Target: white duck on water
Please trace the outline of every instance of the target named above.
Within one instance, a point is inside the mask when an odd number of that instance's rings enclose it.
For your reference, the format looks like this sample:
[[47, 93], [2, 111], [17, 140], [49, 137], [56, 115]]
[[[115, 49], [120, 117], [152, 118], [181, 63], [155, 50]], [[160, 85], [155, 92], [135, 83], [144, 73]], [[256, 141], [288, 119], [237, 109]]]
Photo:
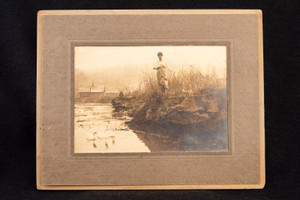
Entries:
[[[106, 139], [111, 137], [115, 137], [115, 128], [110, 127], [110, 122], [109, 120], [105, 130], [103, 131], [99, 131], [87, 132], [86, 135], [86, 139], [89, 140], [93, 140], [98, 138], [101, 139]], [[89, 128], [91, 128], [90, 126]]]
[[107, 127], [105, 131], [97, 132], [97, 137], [101, 139], [106, 139], [112, 137], [116, 136], [115, 135], [115, 133], [113, 128], [109, 128]]
[[101, 139], [104, 139], [109, 138], [108, 134], [105, 132], [97, 132], [97, 137]]
[[106, 135], [107, 133], [108, 137], [114, 137], [115, 135], [114, 129], [112, 128], [107, 128], [106, 131]]
[[95, 136], [96, 132], [87, 132], [86, 135], [86, 139], [89, 140], [94, 140], [97, 138]]

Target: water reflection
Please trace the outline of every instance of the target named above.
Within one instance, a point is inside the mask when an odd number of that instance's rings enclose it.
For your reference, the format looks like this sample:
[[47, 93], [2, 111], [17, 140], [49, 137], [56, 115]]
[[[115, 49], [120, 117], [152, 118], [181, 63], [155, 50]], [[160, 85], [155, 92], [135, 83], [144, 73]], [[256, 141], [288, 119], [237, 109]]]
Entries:
[[74, 153], [106, 153], [143, 152], [150, 152], [149, 148], [142, 142], [132, 130], [128, 128], [125, 123], [131, 119], [124, 117], [113, 117], [113, 108], [111, 104], [107, 103], [83, 103], [79, 104], [75, 104], [74, 123]]
[[169, 134], [162, 131], [158, 132], [148, 131], [141, 131], [137, 129], [130, 129], [126, 123], [132, 119], [121, 114], [119, 116], [113, 113], [113, 106], [109, 103], [84, 103], [80, 104], [75, 104], [74, 151], [76, 153], [114, 153], [137, 152], [155, 152], [170, 151], [168, 152], [181, 151], [210, 152], [223, 152], [228, 150], [227, 122], [225, 120], [215, 124], [211, 129], [205, 126], [198, 128], [199, 132], [196, 133], [190, 132], [180, 127], [173, 127], [168, 130]]

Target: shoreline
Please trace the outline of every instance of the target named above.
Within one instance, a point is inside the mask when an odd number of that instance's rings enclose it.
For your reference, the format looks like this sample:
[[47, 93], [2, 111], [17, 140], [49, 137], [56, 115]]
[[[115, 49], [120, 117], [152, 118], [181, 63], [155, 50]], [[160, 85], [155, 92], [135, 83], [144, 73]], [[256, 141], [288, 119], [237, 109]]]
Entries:
[[168, 150], [178, 150], [182, 151], [186, 150], [191, 151], [228, 151], [227, 117], [224, 114], [224, 109], [226, 105], [220, 106], [216, 106], [214, 101], [210, 99], [205, 101], [206, 96], [182, 96], [176, 97], [169, 95], [165, 96], [160, 96], [157, 98], [147, 102], [143, 98], [133, 97], [118, 97], [112, 100], [112, 104], [114, 108], [114, 115], [119, 116], [125, 116], [132, 117], [130, 121], [126, 122], [129, 128], [136, 132], [139, 138], [147, 143], [146, 145], [153, 151], [164, 149], [163, 147], [159, 147], [156, 143], [167, 145]]

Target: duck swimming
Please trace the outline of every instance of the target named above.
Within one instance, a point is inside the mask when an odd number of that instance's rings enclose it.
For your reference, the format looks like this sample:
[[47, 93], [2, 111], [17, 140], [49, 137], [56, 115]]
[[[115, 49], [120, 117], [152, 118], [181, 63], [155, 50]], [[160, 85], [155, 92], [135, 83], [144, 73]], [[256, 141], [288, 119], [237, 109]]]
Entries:
[[96, 132], [87, 132], [86, 135], [86, 139], [89, 140], [94, 140], [97, 138], [95, 136]]
[[101, 139], [104, 139], [109, 138], [109, 135], [105, 132], [97, 132], [97, 137]]

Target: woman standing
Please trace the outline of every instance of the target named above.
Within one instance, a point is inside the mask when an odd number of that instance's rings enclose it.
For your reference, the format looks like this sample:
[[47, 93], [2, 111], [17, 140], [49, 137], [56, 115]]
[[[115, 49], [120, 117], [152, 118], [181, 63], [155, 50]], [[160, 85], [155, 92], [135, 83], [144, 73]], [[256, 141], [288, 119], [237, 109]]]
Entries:
[[158, 52], [157, 57], [158, 55], [159, 61], [157, 63], [156, 67], [152, 68], [155, 70], [157, 70], [157, 76], [158, 84], [160, 87], [162, 93], [165, 93], [168, 88], [168, 84], [167, 75], [166, 70], [167, 72], [167, 67], [166, 63], [162, 60], [163, 54], [162, 52]]

